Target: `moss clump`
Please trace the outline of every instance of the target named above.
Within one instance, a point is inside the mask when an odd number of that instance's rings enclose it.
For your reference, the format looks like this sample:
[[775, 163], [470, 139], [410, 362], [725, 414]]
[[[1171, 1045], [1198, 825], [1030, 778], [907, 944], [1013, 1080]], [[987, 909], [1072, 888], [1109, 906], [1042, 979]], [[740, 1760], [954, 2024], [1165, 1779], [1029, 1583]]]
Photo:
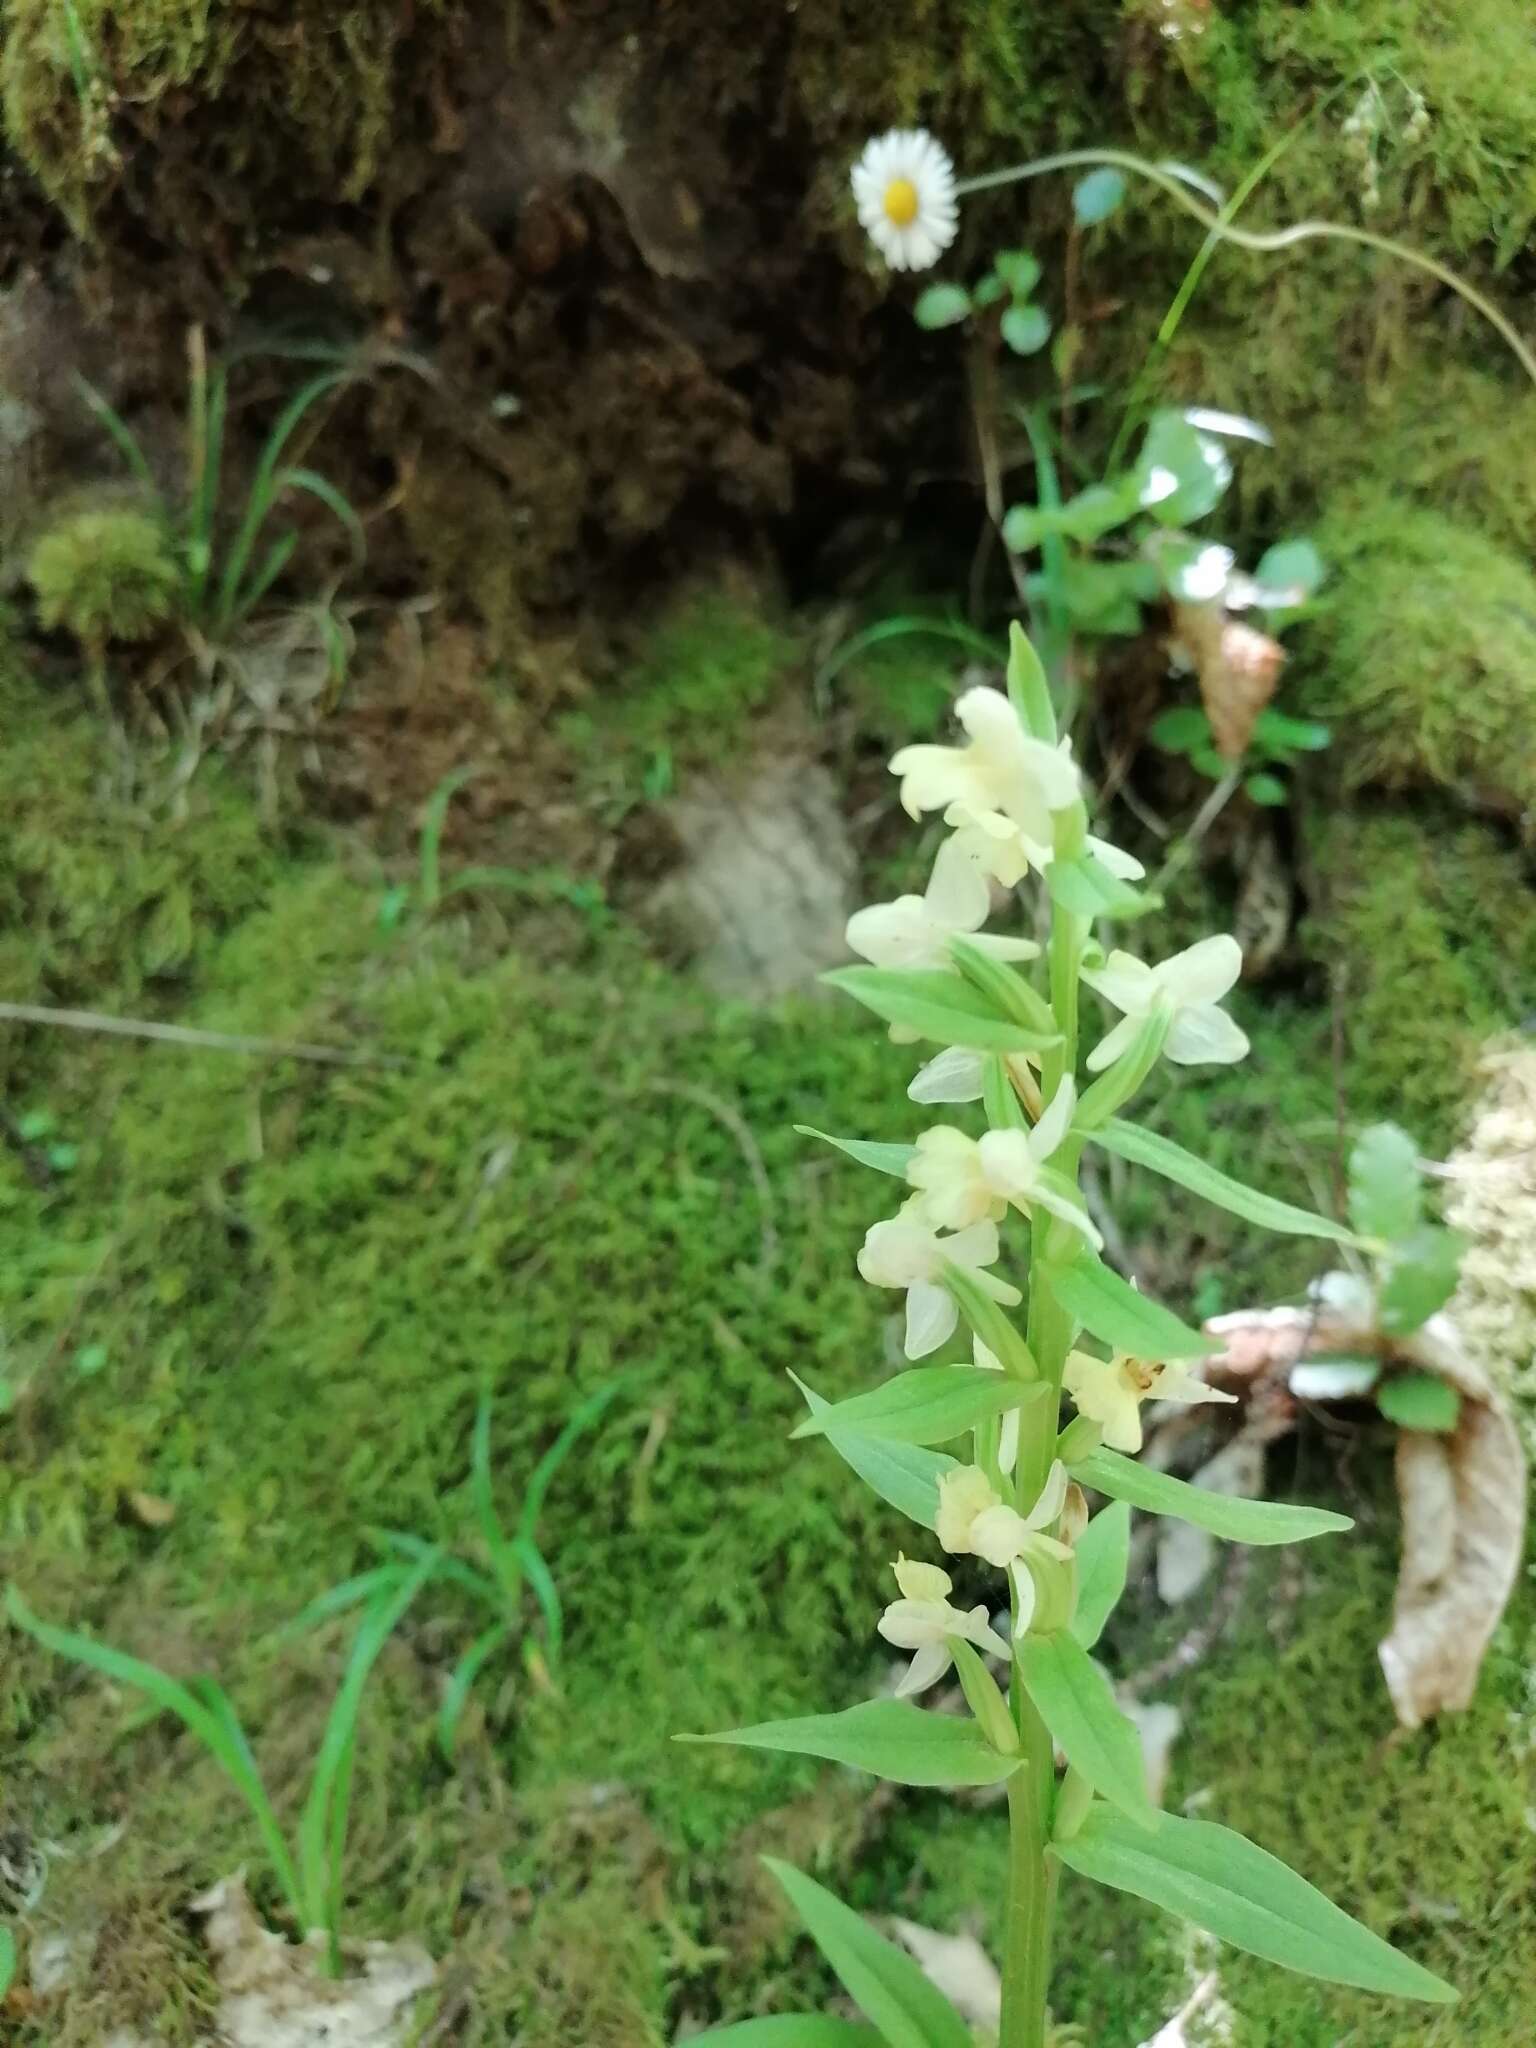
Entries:
[[682, 589], [660, 609], [636, 637], [624, 666], [622, 685], [599, 712], [574, 714], [561, 723], [561, 736], [574, 748], [666, 756], [680, 764], [727, 760], [752, 717], [778, 693], [800, 654], [795, 636], [775, 618], [761, 591], [745, 575], [725, 574]]
[[[52, 704], [24, 677], [0, 682], [0, 714], [4, 718], [3, 781], [13, 800], [0, 844], [0, 980], [11, 999], [134, 1010], [184, 991], [223, 930], [262, 902], [279, 864], [279, 850], [220, 762], [208, 761], [185, 792], [185, 812], [178, 822], [114, 794], [99, 725]], [[52, 1054], [38, 1033], [7, 1025], [5, 1045], [12, 1093], [47, 1071]]]
[[1499, 546], [1461, 520], [1384, 491], [1339, 500], [1318, 536], [1333, 571], [1326, 607], [1310, 638], [1316, 668], [1308, 686], [1309, 707], [1336, 722], [1339, 757], [1351, 784], [1435, 785], [1471, 802], [1520, 814], [1536, 805], [1536, 578], [1523, 556]]
[[[368, 0], [339, 11], [327, 5], [289, 8], [267, 21], [251, 11], [202, 0], [78, 0], [69, 11], [46, 0], [4, 0], [0, 82], [8, 132], [46, 189], [80, 231], [88, 231], [103, 199], [123, 185], [127, 160], [166, 124], [175, 127], [200, 103], [214, 109], [237, 83], [251, 119], [223, 118], [212, 124], [207, 172], [232, 185], [253, 175], [291, 176], [295, 159], [313, 174], [332, 174], [346, 199], [357, 198], [378, 170], [399, 90], [405, 23], [398, 8]], [[135, 109], [131, 137], [119, 118], [123, 106]], [[428, 0], [427, 13], [441, 13], [440, 0]]]
[[129, 642], [149, 639], [176, 614], [180, 574], [163, 524], [150, 514], [132, 507], [80, 508], [46, 529], [32, 549], [26, 572], [37, 601], [39, 619], [47, 629], [65, 628], [86, 650], [97, 651], [114, 641]]
[[1455, 819], [1424, 805], [1412, 811], [1334, 812], [1314, 828], [1314, 855], [1324, 894], [1302, 933], [1309, 951], [1328, 973], [1345, 1041], [1344, 1077], [1349, 1113], [1353, 1118], [1393, 1117], [1411, 1127], [1429, 1149], [1443, 1151], [1455, 1134], [1485, 1040], [1521, 1020], [1536, 984], [1536, 901], [1525, 860], [1491, 827]]

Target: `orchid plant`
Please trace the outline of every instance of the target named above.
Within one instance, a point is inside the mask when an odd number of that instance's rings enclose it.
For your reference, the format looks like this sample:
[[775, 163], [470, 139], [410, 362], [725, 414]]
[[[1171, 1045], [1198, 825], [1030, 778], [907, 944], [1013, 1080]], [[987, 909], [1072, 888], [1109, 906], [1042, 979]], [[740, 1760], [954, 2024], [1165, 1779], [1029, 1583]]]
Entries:
[[[1235, 1542], [1282, 1545], [1348, 1528], [1348, 1518], [1311, 1506], [1226, 1498], [1136, 1464], [1144, 1402], [1225, 1400], [1198, 1372], [1212, 1341], [1110, 1267], [1079, 1174], [1090, 1146], [1146, 1168], [1258, 1225], [1379, 1252], [1374, 1237], [1250, 1189], [1123, 1115], [1161, 1059], [1192, 1067], [1242, 1059], [1248, 1040], [1220, 1005], [1241, 971], [1236, 941], [1214, 935], [1155, 965], [1097, 943], [1096, 922], [1135, 915], [1137, 864], [1089, 836], [1082, 784], [1037, 653], [1015, 625], [1005, 692], [977, 686], [956, 705], [965, 744], [909, 746], [890, 763], [913, 818], [939, 812], [948, 828], [925, 893], [859, 911], [847, 935], [864, 961], [827, 977], [887, 1024], [893, 1038], [934, 1049], [907, 1091], [919, 1104], [981, 1105], [980, 1131], [938, 1122], [911, 1144], [834, 1137], [828, 1142], [908, 1189], [896, 1213], [871, 1225], [857, 1267], [874, 1287], [904, 1290], [906, 1370], [833, 1405], [809, 1388], [797, 1436], [819, 1438], [910, 1523], [927, 1556], [896, 1558], [896, 1597], [872, 1625], [911, 1659], [892, 1697], [694, 1739], [821, 1757], [913, 1787], [1005, 1786], [1011, 1832], [999, 2048], [1044, 2048], [1055, 1900], [1063, 1867], [1153, 1902], [1239, 1947], [1291, 1969], [1383, 1994], [1445, 2002], [1451, 1987], [1344, 1913], [1267, 1851], [1221, 1825], [1159, 1811], [1149, 1795], [1141, 1742], [1092, 1652], [1127, 1579], [1131, 1507], [1180, 1518]], [[916, 1965], [808, 1875], [773, 1861], [771, 1869], [866, 2023], [820, 2014], [747, 2019], [700, 2038], [738, 2048], [970, 2048], [969, 2027]], [[995, 897], [1027, 875], [1043, 888], [1038, 944], [981, 932]], [[992, 1598], [965, 1608], [952, 1601], [952, 1560], [995, 1573]], [[966, 1705], [954, 1713], [915, 1704], [953, 1670]], [[963, 1322], [973, 1343], [969, 1363], [932, 1363]], [[1101, 1037], [1086, 1030], [1084, 991], [1118, 1014]]]

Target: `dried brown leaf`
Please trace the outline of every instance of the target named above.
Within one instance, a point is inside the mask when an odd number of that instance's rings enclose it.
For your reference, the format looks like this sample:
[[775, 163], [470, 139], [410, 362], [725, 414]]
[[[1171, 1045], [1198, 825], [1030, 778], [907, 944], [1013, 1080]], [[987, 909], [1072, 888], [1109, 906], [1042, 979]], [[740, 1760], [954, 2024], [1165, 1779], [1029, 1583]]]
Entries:
[[1228, 761], [1238, 761], [1248, 748], [1257, 718], [1273, 698], [1286, 655], [1277, 639], [1229, 616], [1220, 604], [1175, 604], [1175, 635], [1192, 660], [1217, 749]]
[[250, 1903], [241, 1872], [235, 1874], [192, 1902], [192, 1910], [205, 1919], [205, 1936], [222, 1996], [218, 2014], [219, 2038], [236, 2048], [401, 2048], [410, 2035], [410, 2009], [418, 1995], [434, 1981], [436, 1967], [418, 1943], [372, 1941], [346, 1945], [347, 1976], [334, 1980], [321, 1975], [321, 1956], [314, 1941], [296, 1947], [265, 1928]]
[[1266, 1373], [1286, 1371], [1301, 1358], [1339, 1353], [1373, 1356], [1443, 1378], [1463, 1399], [1458, 1427], [1447, 1437], [1405, 1430], [1399, 1434], [1396, 1473], [1402, 1516], [1402, 1557], [1391, 1630], [1378, 1653], [1397, 1715], [1404, 1728], [1414, 1728], [1441, 1711], [1465, 1708], [1471, 1700], [1484, 1653], [1513, 1590], [1523, 1551], [1527, 1474], [1520, 1436], [1507, 1402], [1466, 1346], [1453, 1317], [1441, 1312], [1409, 1336], [1389, 1343], [1364, 1319], [1336, 1306], [1314, 1311], [1281, 1308], [1240, 1312], [1214, 1319], [1206, 1326], [1225, 1348], [1218, 1369], [1262, 1386]]

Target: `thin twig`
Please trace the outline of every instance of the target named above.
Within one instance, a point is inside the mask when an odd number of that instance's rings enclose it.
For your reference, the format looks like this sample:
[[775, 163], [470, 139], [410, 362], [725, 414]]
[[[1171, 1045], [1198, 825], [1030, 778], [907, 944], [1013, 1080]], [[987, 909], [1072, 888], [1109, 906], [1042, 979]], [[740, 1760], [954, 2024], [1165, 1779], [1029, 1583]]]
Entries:
[[1187, 831], [1176, 842], [1163, 866], [1148, 885], [1148, 894], [1162, 896], [1171, 881], [1188, 862], [1241, 784], [1245, 771], [1241, 762], [1228, 770], [1209, 792]]
[[194, 1049], [209, 1049], [254, 1056], [282, 1056], [335, 1065], [404, 1068], [411, 1063], [399, 1055], [365, 1052], [258, 1036], [221, 1033], [147, 1020], [116, 1017], [97, 1012], [0, 1001], [0, 1021], [52, 1026], [84, 1032], [149, 1040]]

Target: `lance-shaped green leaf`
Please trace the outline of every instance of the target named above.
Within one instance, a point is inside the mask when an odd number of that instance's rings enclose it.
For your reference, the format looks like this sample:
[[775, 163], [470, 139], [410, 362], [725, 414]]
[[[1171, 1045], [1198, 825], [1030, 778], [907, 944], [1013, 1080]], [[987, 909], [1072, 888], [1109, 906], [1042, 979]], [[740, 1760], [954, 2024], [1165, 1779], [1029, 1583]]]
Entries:
[[840, 1402], [802, 1420], [791, 1434], [796, 1438], [850, 1431], [868, 1438], [919, 1446], [946, 1442], [991, 1418], [1045, 1395], [1044, 1381], [1025, 1382], [1012, 1375], [972, 1366], [912, 1367], [878, 1387]]
[[907, 1164], [916, 1149], [913, 1145], [840, 1138], [808, 1126], [798, 1124], [793, 1127], [797, 1134], [809, 1136], [834, 1147], [862, 1165], [898, 1178], [905, 1178]]
[[1266, 1195], [1230, 1177], [1168, 1139], [1126, 1120], [1113, 1119], [1092, 1134], [1093, 1142], [1126, 1161], [1145, 1168], [1256, 1225], [1278, 1233], [1307, 1236], [1356, 1245], [1363, 1241], [1349, 1228], [1323, 1216]]
[[882, 2038], [873, 2028], [831, 2017], [815, 2015], [776, 2015], [747, 2020], [689, 2037], [688, 2048], [883, 2048]]
[[1134, 1288], [1089, 1251], [1082, 1252], [1070, 1265], [1051, 1262], [1044, 1267], [1046, 1282], [1058, 1302], [1087, 1330], [1119, 1352], [1141, 1359], [1161, 1361], [1209, 1356], [1215, 1347], [1210, 1339]]
[[1006, 679], [1009, 698], [1031, 735], [1049, 745], [1055, 745], [1057, 738], [1055, 707], [1045, 669], [1038, 653], [1019, 624], [1014, 620], [1009, 629], [1009, 656]]
[[1053, 1043], [1059, 1041], [1059, 1029], [1049, 1003], [1014, 967], [961, 936], [950, 940], [950, 952], [963, 978], [998, 1012]]
[[803, 1873], [773, 1858], [762, 1859], [785, 1892], [811, 1936], [858, 2009], [869, 2019], [888, 2048], [972, 2048], [970, 2029], [909, 1957], [870, 1928], [864, 1919]]
[[1215, 1824], [1162, 1814], [1149, 1834], [1106, 1806], [1092, 1808], [1078, 1833], [1052, 1849], [1063, 1862], [1081, 1874], [1159, 1905], [1239, 1948], [1303, 1974], [1388, 1995], [1445, 2003], [1457, 1996], [1452, 1987], [1357, 1923], [1286, 1865], [1236, 1832]]
[[[841, 1431], [827, 1434], [826, 1441], [875, 1494], [917, 1524], [932, 1530], [938, 1513], [938, 1483], [944, 1472], [955, 1468], [957, 1461], [944, 1453]], [[789, 1375], [814, 1413], [820, 1414], [832, 1405], [791, 1371]]]
[[1047, 1635], [1026, 1635], [1016, 1646], [1016, 1656], [1023, 1685], [1053, 1738], [1072, 1765], [1093, 1789], [1145, 1828], [1153, 1825], [1156, 1811], [1148, 1798], [1143, 1750], [1137, 1729], [1117, 1706], [1107, 1678], [1072, 1634], [1061, 1631]]
[[881, 1699], [864, 1702], [838, 1713], [777, 1720], [713, 1734], [676, 1736], [678, 1742], [735, 1746], [820, 1758], [907, 1785], [941, 1787], [986, 1785], [1001, 1782], [1018, 1767], [1019, 1757], [1002, 1755], [988, 1742], [974, 1721], [952, 1715], [928, 1712], [900, 1699]]
[[1128, 1503], [1116, 1501], [1093, 1517], [1074, 1547], [1078, 1573], [1078, 1593], [1070, 1630], [1086, 1651], [1093, 1648], [1124, 1591], [1129, 1569], [1130, 1511]]
[[1072, 1463], [1070, 1470], [1079, 1483], [1144, 1510], [1189, 1522], [1227, 1540], [1262, 1546], [1286, 1544], [1352, 1528], [1352, 1518], [1331, 1511], [1302, 1505], [1245, 1499], [1216, 1493], [1153, 1470], [1112, 1450], [1100, 1448]]
[[890, 970], [858, 966], [834, 970], [821, 977], [826, 983], [854, 997], [881, 1018], [941, 1044], [1001, 1052], [1039, 1051], [1059, 1042], [1059, 1034], [1046, 1035], [1028, 1028], [1000, 1012], [959, 974], [937, 969]]
[[946, 1261], [942, 1276], [944, 1284], [953, 1297], [972, 1332], [997, 1357], [1005, 1372], [1019, 1379], [1039, 1380], [1039, 1368], [1027, 1343], [1001, 1305], [978, 1284], [972, 1272]]

